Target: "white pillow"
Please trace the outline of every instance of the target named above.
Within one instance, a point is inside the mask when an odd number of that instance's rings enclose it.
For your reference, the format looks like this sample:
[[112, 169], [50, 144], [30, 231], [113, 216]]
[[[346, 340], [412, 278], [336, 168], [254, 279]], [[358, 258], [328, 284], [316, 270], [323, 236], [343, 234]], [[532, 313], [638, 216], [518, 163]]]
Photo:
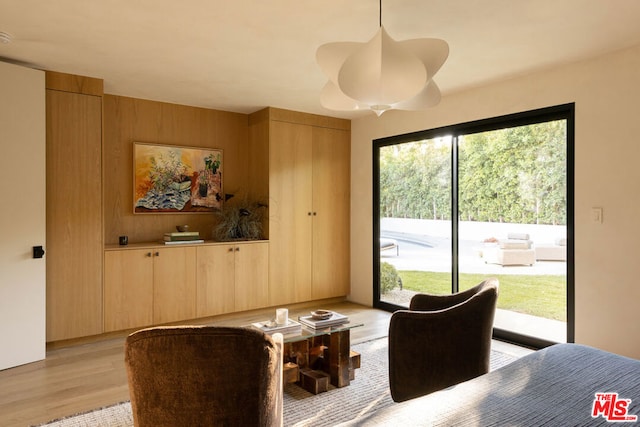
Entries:
[[519, 240], [529, 240], [530, 238], [529, 234], [525, 233], [508, 233], [507, 237], [508, 239]]

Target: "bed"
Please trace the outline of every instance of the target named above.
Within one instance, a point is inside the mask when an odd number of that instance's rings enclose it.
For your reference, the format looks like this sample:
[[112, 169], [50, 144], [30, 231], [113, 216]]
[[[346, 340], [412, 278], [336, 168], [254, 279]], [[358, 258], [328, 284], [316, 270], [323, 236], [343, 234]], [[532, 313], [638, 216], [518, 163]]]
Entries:
[[[631, 421], [640, 414], [640, 361], [624, 357], [586, 346], [574, 344], [558, 344], [530, 354], [492, 372], [441, 391], [387, 407], [365, 414], [359, 419], [344, 425], [370, 426], [377, 425], [419, 426], [602, 426], [611, 425], [612, 421]], [[596, 416], [592, 416], [597, 393], [601, 393], [595, 406]]]

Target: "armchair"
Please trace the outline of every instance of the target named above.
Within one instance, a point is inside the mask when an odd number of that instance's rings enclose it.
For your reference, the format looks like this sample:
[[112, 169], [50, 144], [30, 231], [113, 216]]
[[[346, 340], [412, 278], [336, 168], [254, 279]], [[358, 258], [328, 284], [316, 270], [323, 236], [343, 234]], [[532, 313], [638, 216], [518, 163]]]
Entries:
[[488, 279], [470, 289], [454, 294], [441, 296], [422, 294], [415, 295], [411, 300], [409, 310], [399, 310], [392, 315], [389, 328], [389, 379], [391, 394], [394, 401], [398, 402], [407, 400], [436, 391], [481, 375], [488, 372], [494, 316], [497, 301], [499, 284], [497, 279]]
[[207, 326], [149, 327], [129, 335], [125, 343], [125, 363], [127, 371], [133, 416], [135, 426], [170, 426], [175, 427], [205, 425], [282, 426], [282, 334], [275, 334], [271, 337], [258, 330]]

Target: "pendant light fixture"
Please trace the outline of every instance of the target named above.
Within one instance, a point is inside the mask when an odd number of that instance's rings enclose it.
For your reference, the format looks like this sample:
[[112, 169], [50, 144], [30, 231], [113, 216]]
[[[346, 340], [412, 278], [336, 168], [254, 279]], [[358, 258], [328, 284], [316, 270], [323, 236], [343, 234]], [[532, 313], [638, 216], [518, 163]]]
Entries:
[[388, 109], [411, 110], [420, 110], [437, 105], [440, 100], [440, 90], [432, 78], [448, 58], [449, 50], [448, 45], [444, 40], [430, 38], [414, 39], [398, 42], [389, 36], [382, 24], [382, 0], [380, 0], [379, 30], [368, 43], [350, 42], [337, 42], [325, 44], [319, 47], [316, 53], [316, 60], [329, 80], [321, 92], [321, 104], [328, 109], [342, 111], [369, 109], [373, 111], [379, 116]]

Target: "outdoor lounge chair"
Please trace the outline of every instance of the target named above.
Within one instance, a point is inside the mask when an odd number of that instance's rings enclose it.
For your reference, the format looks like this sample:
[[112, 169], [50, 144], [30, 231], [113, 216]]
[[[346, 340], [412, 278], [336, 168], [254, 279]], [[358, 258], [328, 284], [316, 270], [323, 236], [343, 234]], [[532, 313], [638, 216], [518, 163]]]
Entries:
[[399, 248], [398, 243], [395, 239], [385, 238], [380, 238], [380, 252], [393, 249], [396, 249], [396, 256], [400, 255], [399, 254]]
[[532, 242], [529, 238], [529, 234], [513, 233], [509, 233], [506, 240], [501, 240], [493, 247], [483, 249], [483, 256], [485, 263], [498, 264], [503, 266], [520, 265], [525, 265], [530, 266], [536, 263], [536, 253], [532, 246]]

